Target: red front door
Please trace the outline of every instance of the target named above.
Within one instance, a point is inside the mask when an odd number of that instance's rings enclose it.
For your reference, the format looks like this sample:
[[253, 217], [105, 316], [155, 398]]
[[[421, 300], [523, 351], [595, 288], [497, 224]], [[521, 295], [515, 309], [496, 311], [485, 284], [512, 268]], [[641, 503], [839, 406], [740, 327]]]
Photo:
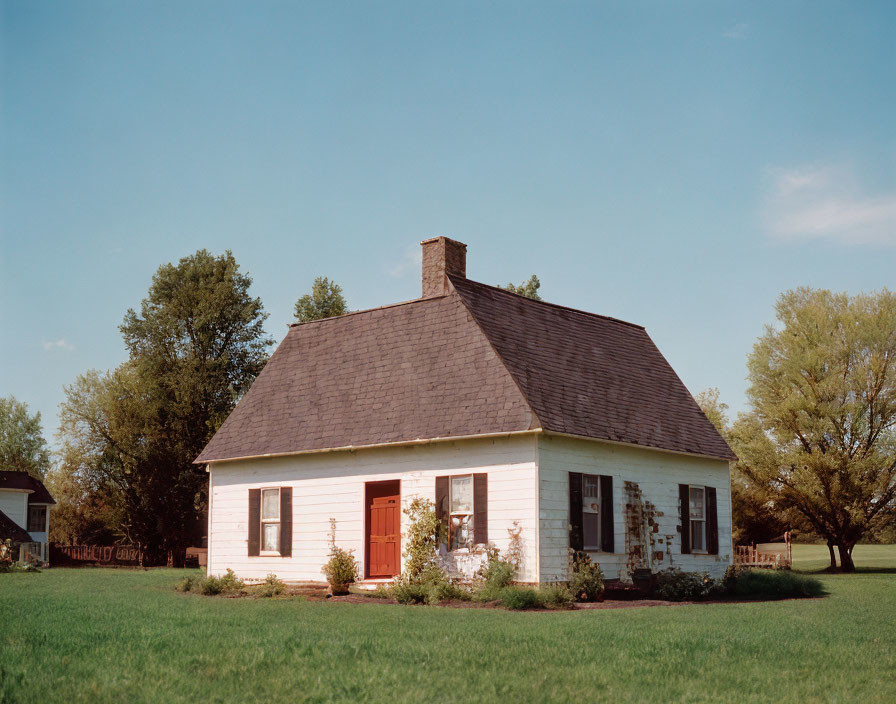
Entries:
[[367, 483], [366, 487], [366, 523], [367, 533], [366, 572], [368, 578], [379, 578], [392, 577], [400, 573], [400, 481]]

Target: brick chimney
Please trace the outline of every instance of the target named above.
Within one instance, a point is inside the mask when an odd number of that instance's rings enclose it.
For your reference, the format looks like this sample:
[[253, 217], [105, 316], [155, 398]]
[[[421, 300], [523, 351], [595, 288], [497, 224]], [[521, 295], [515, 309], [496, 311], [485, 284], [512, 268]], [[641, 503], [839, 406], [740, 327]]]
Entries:
[[441, 236], [422, 241], [422, 298], [427, 298], [445, 295], [451, 290], [446, 274], [466, 278], [466, 244]]

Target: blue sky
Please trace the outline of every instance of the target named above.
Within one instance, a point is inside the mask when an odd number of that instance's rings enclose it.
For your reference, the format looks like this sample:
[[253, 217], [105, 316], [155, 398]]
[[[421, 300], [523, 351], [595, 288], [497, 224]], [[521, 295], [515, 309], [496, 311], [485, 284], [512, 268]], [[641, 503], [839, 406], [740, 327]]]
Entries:
[[468, 276], [489, 283], [518, 282], [537, 272], [546, 300], [643, 323], [691, 391], [717, 386], [734, 411], [744, 408], [746, 354], [772, 315], [778, 292], [802, 285], [858, 292], [896, 283], [896, 3], [505, 3], [33, 2], [1, 0], [2, 114], [0, 153], [0, 395], [13, 394], [43, 414], [47, 435], [53, 434], [63, 386], [89, 368], [110, 369], [126, 358], [118, 327], [128, 307], [139, 305], [158, 266], [200, 249], [232, 250], [270, 313], [268, 331], [281, 340], [295, 300], [319, 274], [338, 280], [356, 310], [419, 296], [419, 240], [440, 233], [468, 243]]

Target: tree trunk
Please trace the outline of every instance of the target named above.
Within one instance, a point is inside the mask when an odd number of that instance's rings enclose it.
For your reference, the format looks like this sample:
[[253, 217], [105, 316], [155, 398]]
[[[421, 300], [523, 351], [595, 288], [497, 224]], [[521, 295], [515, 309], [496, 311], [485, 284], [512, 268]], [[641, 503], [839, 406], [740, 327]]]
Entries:
[[829, 550], [830, 560], [830, 564], [829, 571], [837, 571], [837, 564], [833, 544], [830, 540], [826, 543]]
[[840, 556], [840, 568], [842, 572], [855, 572], [855, 566], [852, 557], [852, 545], [845, 545], [841, 543], [838, 547]]

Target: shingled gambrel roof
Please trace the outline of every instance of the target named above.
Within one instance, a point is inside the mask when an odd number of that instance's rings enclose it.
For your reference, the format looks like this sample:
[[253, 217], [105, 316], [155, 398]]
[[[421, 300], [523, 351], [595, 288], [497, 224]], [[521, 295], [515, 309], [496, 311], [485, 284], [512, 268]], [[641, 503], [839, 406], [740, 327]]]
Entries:
[[525, 399], [459, 296], [450, 294], [293, 326], [260, 375], [196, 461], [204, 462], [272, 454], [526, 430], [538, 426]]
[[197, 459], [199, 463], [296, 452], [530, 430], [535, 429], [726, 459], [736, 458], [641, 326], [530, 299], [451, 275], [449, 294], [293, 326], [244, 398]]
[[544, 430], [727, 459], [737, 458], [705, 415], [643, 327], [611, 318], [525, 298], [500, 289], [449, 275], [449, 279], [521, 389]]

